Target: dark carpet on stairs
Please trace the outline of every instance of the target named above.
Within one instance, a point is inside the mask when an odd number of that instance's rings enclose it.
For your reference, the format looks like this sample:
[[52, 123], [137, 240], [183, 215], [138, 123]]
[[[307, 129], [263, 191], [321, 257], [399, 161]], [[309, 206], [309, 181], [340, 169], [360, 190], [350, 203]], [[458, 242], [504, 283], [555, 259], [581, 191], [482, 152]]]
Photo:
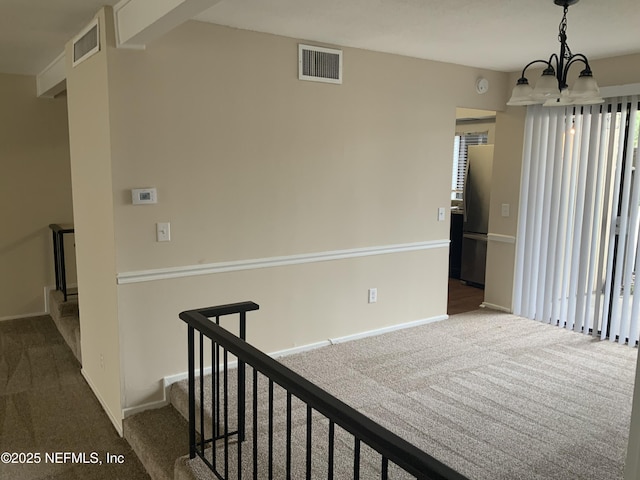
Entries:
[[[20, 454], [40, 454], [40, 463], [22, 464], [0, 463], [0, 480], [103, 480], [133, 480], [149, 478], [135, 454], [124, 439], [120, 437], [81, 374], [79, 364], [59, 333], [49, 315], [0, 322], [0, 452], [14, 452]], [[106, 454], [122, 456], [124, 464], [106, 464]], [[76, 460], [95, 461], [103, 463], [73, 463], [70, 458], [65, 461], [64, 452], [76, 454]], [[37, 455], [31, 455], [31, 461], [37, 461]], [[57, 453], [59, 457], [45, 457]], [[29, 460], [24, 455], [19, 460]]]

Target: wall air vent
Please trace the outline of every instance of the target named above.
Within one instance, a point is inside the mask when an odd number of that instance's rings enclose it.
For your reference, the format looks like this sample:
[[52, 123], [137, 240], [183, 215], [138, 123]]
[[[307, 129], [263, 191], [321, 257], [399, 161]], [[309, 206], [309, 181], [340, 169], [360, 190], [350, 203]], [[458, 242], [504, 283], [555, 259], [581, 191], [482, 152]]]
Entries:
[[74, 67], [91, 56], [100, 51], [99, 28], [99, 20], [95, 19], [76, 36], [73, 41], [73, 59], [72, 66]]
[[342, 51], [334, 49], [299, 44], [299, 79], [303, 80], [338, 84], [342, 84]]

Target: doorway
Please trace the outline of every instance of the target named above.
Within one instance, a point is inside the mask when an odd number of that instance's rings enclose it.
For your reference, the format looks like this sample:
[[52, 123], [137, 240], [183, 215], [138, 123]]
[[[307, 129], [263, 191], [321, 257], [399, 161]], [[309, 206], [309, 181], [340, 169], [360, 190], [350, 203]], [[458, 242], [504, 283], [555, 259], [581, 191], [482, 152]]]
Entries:
[[[473, 259], [463, 254], [465, 222], [465, 187], [468, 171], [468, 156], [470, 147], [493, 144], [495, 135], [496, 112], [492, 111], [463, 108], [456, 108], [456, 127], [453, 135], [454, 147], [452, 163], [451, 198], [450, 246], [448, 292], [448, 304], [447, 313], [451, 315], [477, 309], [482, 303], [484, 299], [484, 274], [481, 280], [470, 281], [464, 278], [465, 264], [470, 262], [477, 263], [477, 259]], [[484, 263], [480, 269], [484, 272]]]

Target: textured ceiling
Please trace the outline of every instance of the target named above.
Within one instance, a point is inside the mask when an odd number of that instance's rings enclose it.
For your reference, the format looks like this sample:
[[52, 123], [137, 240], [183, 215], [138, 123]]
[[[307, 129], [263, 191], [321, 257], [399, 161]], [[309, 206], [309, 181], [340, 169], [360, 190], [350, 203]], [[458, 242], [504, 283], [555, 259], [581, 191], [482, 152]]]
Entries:
[[[305, 39], [503, 71], [515, 71], [531, 60], [559, 51], [557, 36], [563, 9], [548, 0], [324, 0], [224, 0], [196, 18], [200, 20], [241, 28]], [[640, 2], [636, 0], [582, 0], [570, 9], [568, 16], [568, 41], [574, 53], [584, 53], [591, 59], [640, 52]]]
[[[349, 46], [504, 71], [515, 71], [534, 58], [547, 57], [558, 50], [557, 33], [563, 10], [551, 0], [352, 0], [224, 0], [198, 16], [198, 20], [336, 45]], [[0, 73], [37, 74], [63, 51], [65, 43], [77, 33], [103, 4], [115, 5], [118, 0], [0, 0]], [[640, 52], [640, 2], [636, 0], [582, 0], [570, 9], [568, 25], [569, 43], [574, 52], [585, 53], [590, 59]]]

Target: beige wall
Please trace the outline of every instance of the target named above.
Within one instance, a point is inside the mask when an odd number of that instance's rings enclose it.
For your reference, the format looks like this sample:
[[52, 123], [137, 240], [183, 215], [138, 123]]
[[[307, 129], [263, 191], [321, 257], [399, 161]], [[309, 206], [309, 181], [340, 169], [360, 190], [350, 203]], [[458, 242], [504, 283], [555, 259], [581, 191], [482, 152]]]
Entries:
[[[48, 225], [52, 223], [71, 223], [73, 219], [72, 211], [66, 102], [64, 97], [56, 99], [37, 99], [35, 93], [35, 77], [0, 74], [0, 159], [2, 170], [0, 177], [0, 203], [2, 207], [0, 249], [0, 319], [11, 318], [39, 314], [45, 311], [44, 287], [55, 285], [51, 234]], [[73, 247], [72, 242], [68, 249], [70, 283], [75, 282]]]
[[[527, 108], [508, 108], [505, 112], [497, 112], [492, 185], [489, 225], [490, 241], [488, 242], [485, 293], [485, 305], [511, 311], [512, 304], [513, 270], [519, 201], [520, 171], [522, 158], [524, 119]], [[510, 212], [509, 217], [503, 217], [501, 212], [502, 204], [508, 204]]]
[[[297, 81], [297, 40], [190, 21], [141, 51], [108, 50], [108, 112], [100, 105], [101, 116], [108, 113], [110, 142], [100, 135], [95, 144], [111, 161], [110, 173], [102, 163], [100, 179], [112, 179], [113, 210], [116, 272], [120, 275], [138, 271], [410, 243], [448, 240], [449, 222], [437, 222], [437, 207], [448, 207], [456, 105], [495, 110], [505, 104], [506, 78], [505, 74], [353, 49], [344, 48], [344, 82], [341, 86]], [[234, 301], [253, 300], [261, 305], [261, 311], [250, 316], [249, 339], [265, 351], [275, 351], [412, 321], [445, 315], [448, 250], [445, 245], [421, 251], [118, 285], [117, 300], [123, 383], [123, 409], [160, 399], [162, 377], [186, 371], [185, 328], [176, 317], [180, 310]], [[130, 188], [156, 186], [159, 199], [156, 205], [132, 206]], [[171, 221], [172, 242], [155, 242], [155, 222]], [[89, 82], [104, 103], [104, 78], [87, 79], [68, 88], [86, 89]], [[493, 89], [486, 95], [475, 94], [475, 80], [480, 74], [490, 79]], [[367, 288], [378, 287], [379, 303], [367, 305]], [[98, 207], [109, 220], [108, 191]], [[100, 261], [105, 283], [112, 271]], [[83, 329], [83, 356], [90, 340]], [[79, 119], [84, 114], [78, 98]]]
[[109, 49], [104, 47], [108, 40], [112, 43], [113, 35], [112, 29], [105, 29], [105, 14], [102, 10], [99, 15], [101, 22], [100, 32], [103, 50], [73, 68], [71, 64], [71, 43], [67, 44], [66, 55], [70, 145], [74, 212], [76, 233], [81, 339], [83, 361], [82, 372], [114, 423], [119, 424], [121, 419], [120, 356], [120, 344], [116, 282], [113, 195], [111, 173], [111, 143], [109, 107], [108, 60]]
[[[122, 344], [127, 408], [161, 399], [161, 380], [164, 376], [187, 372], [186, 329], [178, 317], [179, 312], [201, 306], [215, 305], [246, 300], [254, 301], [260, 305], [260, 311], [248, 313], [247, 340], [267, 352], [299, 347], [409, 321], [439, 317], [446, 312], [447, 249], [429, 250], [290, 266], [258, 269], [250, 271], [123, 285], [118, 288], [123, 322]], [[368, 287], [377, 287], [379, 298], [376, 304], [367, 304]], [[238, 320], [236, 316], [223, 320], [223, 325], [237, 331]]]
[[[123, 271], [254, 258], [442, 238], [447, 238], [447, 224], [434, 222], [437, 206], [446, 204], [447, 185], [440, 180], [449, 175], [456, 102], [493, 106], [504, 101], [504, 77], [494, 72], [483, 72], [493, 80], [494, 91], [482, 97], [473, 91], [477, 70], [345, 48], [343, 86], [298, 81], [297, 76], [297, 40], [191, 22], [140, 52], [118, 51], [112, 67], [114, 99], [113, 120], [120, 130], [114, 133], [114, 177], [118, 270]], [[131, 206], [129, 188], [156, 185], [160, 199], [157, 206], [143, 207]], [[154, 243], [156, 221], [172, 221], [173, 242], [166, 244]], [[444, 93], [429, 95], [429, 88], [442, 88]]]

